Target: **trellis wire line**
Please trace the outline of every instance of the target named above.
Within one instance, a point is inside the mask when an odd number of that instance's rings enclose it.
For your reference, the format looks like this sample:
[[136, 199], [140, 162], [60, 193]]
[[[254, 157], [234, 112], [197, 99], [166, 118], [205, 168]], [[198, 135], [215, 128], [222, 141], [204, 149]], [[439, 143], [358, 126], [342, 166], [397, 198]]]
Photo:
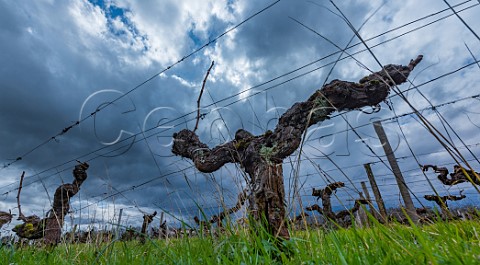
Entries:
[[[429, 98], [425, 96], [421, 90], [411, 81], [407, 79], [413, 88], [415, 88], [418, 93], [427, 101], [430, 106], [432, 106], [434, 111], [438, 117], [449, 137], [451, 144], [454, 148], [457, 148], [454, 143], [445, 125], [446, 124], [454, 134], [466, 148], [470, 154], [474, 157], [479, 164], [480, 164], [480, 162], [476, 156], [473, 153], [466, 145], [462, 138], [460, 137], [456, 131], [450, 124], [446, 119], [434, 106]], [[475, 61], [477, 59], [471, 54]], [[472, 96], [472, 98], [476, 98], [479, 96]], [[400, 126], [400, 130], [403, 132], [402, 128]], [[392, 109], [395, 111], [392, 104]], [[468, 45], [467, 48], [468, 50]], [[398, 119], [397, 122], [398, 124]]]
[[[477, 95], [469, 96], [465, 97], [454, 100], [436, 105], [431, 107], [427, 107], [419, 110], [418, 111], [422, 112], [426, 110], [431, 110], [433, 109], [442, 107], [453, 104], [463, 101], [471, 99], [475, 99], [480, 97], [480, 94], [475, 94]], [[414, 115], [416, 113], [412, 111], [412, 112], [405, 113], [382, 119], [381, 119], [377, 121], [383, 122], [390, 121], [394, 121], [400, 118]], [[320, 140], [327, 137], [346, 132], [352, 130], [350, 129], [344, 129], [346, 130], [336, 131], [336, 132], [320, 136], [316, 138], [309, 139], [306, 141], [311, 141]], [[364, 127], [372, 124], [375, 122], [370, 122], [354, 127], [356, 129]]]
[[[113, 153], [131, 145], [138, 142], [143, 141], [147, 138], [152, 137], [160, 133], [167, 131], [171, 128], [165, 128], [160, 132], [153, 134], [137, 140], [136, 136], [142, 135], [146, 132], [152, 131], [153, 130], [164, 125], [165, 124], [161, 124], [142, 131], [138, 133], [129, 136], [123, 139], [118, 141], [114, 144], [110, 145], [106, 145], [102, 147], [79, 156], [57, 165], [43, 170], [29, 177], [33, 177], [37, 176], [41, 174], [57, 168], [61, 166], [64, 166], [70, 163], [76, 163], [77, 161], [96, 153], [125, 142], [133, 138], [133, 142], [122, 146], [116, 149], [108, 151], [106, 154]], [[98, 155], [83, 162], [89, 162], [104, 156], [105, 154], [101, 155]], [[13, 182], [0, 187], [0, 189], [16, 184], [18, 182], [17, 180]], [[172, 126], [172, 128], [185, 124], [182, 122]], [[68, 167], [58, 172], [63, 172], [68, 170], [71, 168]], [[23, 186], [27, 186], [38, 181], [38, 180], [26, 184]], [[55, 174], [51, 174], [43, 179], [48, 178]], [[194, 120], [193, 118], [186, 122]], [[18, 188], [12, 189], [17, 190]]]
[[[410, 172], [414, 171], [421, 170], [421, 168], [422, 167], [418, 166], [417, 167], [404, 170], [401, 171], [404, 172]], [[392, 176], [391, 175], [390, 173], [386, 174], [375, 174], [375, 176], [376, 178], [388, 176]], [[456, 165], [456, 163], [450, 163], [446, 162], [444, 163], [438, 163], [436, 164], [447, 165], [445, 166], [452, 165]], [[466, 161], [472, 162], [474, 159], [470, 159]], [[444, 149], [443, 152], [446, 152]], [[430, 155], [428, 154], [423, 154], [426, 155]], [[421, 155], [416, 155], [419, 156], [423, 156]], [[477, 145], [479, 145], [478, 143]], [[439, 153], [438, 151], [437, 153]], [[411, 157], [410, 155], [409, 157]], [[416, 174], [415, 176], [417, 176]], [[418, 176], [420, 176], [419, 174]]]
[[[217, 205], [210, 205], [206, 206], [202, 205], [181, 208], [185, 211], [188, 212], [198, 211], [200, 206], [202, 211], [206, 211], [210, 210], [209, 212], [213, 214], [219, 214], [213, 210], [217, 209], [220, 210], [230, 208], [234, 206], [233, 204], [229, 206], [222, 206], [215, 204]], [[287, 197], [291, 199], [297, 196], [304, 198], [309, 198], [312, 200], [306, 200], [305, 203], [311, 202], [315, 202], [317, 199], [310, 194], [302, 194], [298, 195], [292, 196]], [[394, 192], [390, 193], [386, 192], [382, 192], [385, 198], [383, 198], [385, 202], [393, 201], [387, 197], [394, 197], [398, 195], [398, 192]], [[429, 189], [425, 190], [416, 191], [416, 193], [426, 193], [430, 191]], [[349, 199], [341, 199], [337, 196], [337, 200], [341, 203], [344, 201], [349, 201]], [[332, 205], [334, 208], [337, 207], [345, 208], [346, 205]], [[478, 193], [464, 192], [462, 194], [471, 195], [475, 195]], [[351, 200], [355, 198], [352, 196], [348, 196]], [[397, 186], [397, 184], [391, 184], [390, 186]], [[375, 201], [375, 198], [370, 200]], [[424, 187], [429, 187], [428, 185]], [[175, 209], [171, 209], [172, 211]], [[426, 206], [421, 206], [424, 207]]]
[[[327, 56], [282, 75], [263, 83], [245, 90], [239, 92], [233, 95], [217, 101], [205, 107], [208, 107], [234, 97], [235, 97], [255, 88], [262, 86], [280, 78], [302, 69], [306, 67], [331, 56], [339, 53], [338, 51]], [[276, 85], [275, 85], [247, 97], [251, 97], [273, 88], [277, 87], [302, 76], [306, 75], [326, 66], [333, 64], [332, 62], [302, 74]], [[393, 38], [379, 43], [371, 47], [375, 47], [390, 41], [427, 26], [449, 17], [453, 15], [453, 14], [441, 18], [429, 23], [425, 25], [406, 32], [397, 36]], [[472, 65], [479, 62], [475, 61], [474, 63], [468, 64], [455, 70], [437, 77], [421, 84], [416, 87], [422, 86], [459, 71]], [[387, 32], [390, 32], [404, 27], [405, 26], [445, 11], [445, 9], [436, 13], [431, 14], [419, 19], [413, 21], [371, 38], [366, 41], [371, 40], [379, 37], [383, 35]], [[174, 119], [168, 122], [175, 121], [186, 117], [194, 112], [193, 110], [192, 112], [181, 116]], [[461, 12], [479, 5], [480, 4], [475, 4], [459, 11], [457, 12]], [[233, 102], [226, 105], [225, 107], [229, 106], [242, 100], [238, 100]], [[367, 50], [365, 49], [358, 52], [351, 54], [354, 55]], [[350, 48], [358, 45], [361, 43], [357, 43], [357, 44], [350, 46]], [[410, 90], [414, 88], [412, 88], [402, 91], [405, 92]], [[460, 4], [466, 3], [471, 1], [466, 1]], [[396, 96], [397, 95], [393, 95], [388, 98]], [[340, 60], [346, 59], [345, 57]], [[332, 117], [338, 116], [337, 114]]]
[[[401, 159], [405, 159], [412, 156], [404, 156], [402, 157], [398, 157], [397, 160]], [[348, 168], [361, 166], [363, 165], [352, 165], [354, 166], [342, 167], [344, 168]], [[66, 170], [59, 171], [51, 175], [55, 175], [61, 172], [68, 170], [69, 169], [64, 169]], [[328, 169], [323, 171], [328, 172], [335, 170], [337, 169]], [[451, 104], [451, 102], [446, 102], [448, 103], [443, 103], [439, 105]], [[433, 154], [431, 153], [428, 153], [419, 155], [418, 156]], [[444, 149], [443, 151], [433, 152], [436, 153], [445, 152]], [[7, 192], [6, 193], [12, 192], [13, 191], [17, 189], [14, 189]], [[404, 170], [404, 172], [407, 172], [411, 170], [409, 170]], [[459, 99], [455, 101], [463, 100], [464, 99]], [[469, 145], [472, 146], [478, 146], [478, 144], [476, 145]], [[399, 116], [403, 116], [406, 114], [401, 114], [403, 115], [399, 115]], [[466, 97], [465, 99], [467, 99], [471, 97]], [[35, 174], [38, 175], [43, 172], [39, 172], [41, 173]], [[416, 168], [412, 170], [417, 170], [417, 168]], [[372, 163], [376, 163], [378, 162], [374, 162]], [[378, 176], [382, 176], [384, 175], [380, 175]], [[391, 119], [395, 117], [390, 118]]]
[[[230, 96], [224, 98], [215, 102], [216, 103], [220, 103], [229, 99], [234, 98], [254, 89], [270, 83], [291, 74], [303, 69], [316, 63], [326, 59], [337, 54], [341, 53], [341, 51], [337, 51], [330, 54], [293, 70], [278, 76], [267, 81], [243, 90]], [[426, 25], [408, 31], [389, 39], [372, 46], [372, 47], [376, 47], [401, 37], [420, 29], [438, 22], [451, 16], [454, 14], [451, 14], [446, 16], [426, 24]], [[254, 94], [248, 95], [247, 98], [276, 87], [290, 81], [311, 73], [327, 66], [334, 64], [336, 61], [321, 66], [314, 69], [306, 72], [288, 80], [276, 85], [270, 87]], [[413, 21], [378, 35], [370, 38], [365, 41], [369, 41], [381, 37], [387, 33], [395, 31], [415, 22], [417, 22], [436, 14], [446, 11], [447, 9], [441, 11], [424, 17]], [[351, 54], [351, 55], [355, 55], [367, 51], [367, 49], [364, 49]], [[475, 4], [459, 11], [460, 12], [474, 7], [480, 4]], [[345, 50], [358, 46], [362, 43], [360, 42], [350, 46]], [[229, 106], [239, 101], [234, 102], [226, 105], [223, 107]], [[204, 107], [209, 107], [215, 104], [213, 103]], [[344, 57], [338, 61], [340, 61], [345, 59], [349, 57]], [[463, 2], [466, 3], [472, 1], [472, 0]]]
[[[293, 189], [295, 195], [299, 192], [298, 190], [299, 174], [301, 162], [301, 158], [302, 152], [305, 142], [305, 138], [307, 134], [307, 129], [304, 130], [303, 135], [301, 139], [300, 148], [298, 154], [295, 173], [294, 178], [294, 185]], [[324, 87], [337, 64], [345, 52], [348, 55], [350, 55], [346, 50], [351, 43], [355, 37], [355, 33], [350, 39], [345, 48], [343, 49], [337, 46], [341, 52], [328, 72], [322, 85]], [[368, 16], [365, 20], [359, 27], [358, 31], [360, 31], [375, 14], [379, 11], [382, 6], [383, 8], [384, 2]], [[303, 207], [301, 198], [299, 196], [298, 203], [303, 214]], [[289, 16], [289, 18], [306, 27], [304, 24], [293, 18]], [[351, 181], [345, 173], [341, 169], [341, 171], [349, 181]], [[331, 160], [332, 163], [336, 166], [338, 165]], [[295, 211], [295, 207], [293, 207], [292, 210]], [[309, 121], [306, 122], [309, 123]]]
[[191, 166], [183, 169], [172, 172], [167, 173], [150, 179], [146, 181], [136, 185], [134, 185], [131, 187], [111, 194], [105, 197], [87, 205], [75, 210], [75, 212], [82, 210], [91, 206], [99, 203], [122, 193], [124, 193], [135, 190], [137, 188], [143, 186], [152, 182], [160, 179], [165, 178], [168, 176], [180, 173], [186, 170], [193, 168], [193, 166]]
[[[168, 124], [173, 121], [179, 120], [186, 117], [190, 114], [195, 113], [193, 112], [186, 114], [169, 121], [163, 123], [150, 128], [146, 130], [130, 136], [123, 139], [114, 144], [115, 145], [124, 142], [141, 134], [150, 131], [159, 127], [164, 126]], [[43, 173], [59, 166], [65, 165], [71, 162], [75, 162], [75, 160], [81, 159], [81, 158], [102, 150], [109, 148], [111, 146], [105, 146], [100, 148], [81, 156], [63, 163], [54, 167], [42, 171], [39, 173]], [[441, 75], [429, 81], [423, 83], [416, 86], [417, 88], [432, 82], [432, 80], [437, 80], [445, 77], [467, 67], [475, 64], [477, 62], [473, 62], [457, 69], [453, 71]], [[277, 85], [268, 88], [263, 91], [268, 90], [290, 81], [294, 79], [289, 79]], [[167, 128], [160, 132], [148, 136], [145, 138], [149, 138], [165, 131], [166, 131], [172, 128]], [[238, 100], [229, 104], [224, 107], [231, 105], [242, 100]], [[15, 184], [17, 181], [6, 185], [1, 188]], [[332, 118], [340, 115], [342, 114], [332, 115]], [[178, 124], [172, 127], [176, 127], [184, 123]], [[253, 96], [261, 92], [258, 92], [248, 97]], [[38, 175], [37, 173], [33, 176]], [[190, 119], [193, 120], [194, 118]], [[403, 91], [404, 92], [407, 90]], [[101, 156], [96, 156], [99, 157]]]
[[[339, 49], [342, 53], [346, 51], [345, 50], [341, 48], [330, 40], [317, 32], [311, 28], [307, 26], [301, 22], [293, 18], [290, 18], [293, 20], [314, 33], [330, 43]], [[443, 119], [448, 125], [455, 134], [464, 145], [465, 145], [463, 141], [460, 137], [445, 119], [440, 115], [437, 110], [433, 108], [433, 109], [440, 117], [438, 118], [443, 118]], [[430, 100], [428, 100], [421, 91], [417, 89], [418, 92], [427, 100], [429, 104], [433, 107], [433, 105]], [[351, 55], [347, 53], [347, 55], [356, 61], [361, 64], [358, 60], [357, 60]], [[473, 154], [469, 149], [468, 151], [473, 155]], [[444, 127], [445, 129], [448, 134], [448, 130]], [[361, 30], [357, 30], [357, 34], [359, 31]], [[396, 115], [395, 111], [393, 108], [395, 115]], [[400, 128], [402, 130], [402, 134], [404, 135], [402, 129]], [[443, 126], [443, 122], [441, 119], [442, 124]], [[341, 17], [341, 18], [345, 20], [345, 19]], [[412, 85], [414, 84], [410, 82]], [[398, 124], [398, 120], [397, 118], [397, 122]], [[409, 145], [410, 151], [411, 149]]]
[[[381, 68], [382, 66], [371, 50], [370, 48], [361, 37], [358, 32], [342, 12], [335, 4], [332, 0], [330, 1], [340, 13], [341, 14], [345, 21], [355, 34], [362, 42], [378, 63]], [[375, 156], [388, 168], [386, 164], [373, 150], [360, 136], [353, 127], [343, 115], [342, 116], [342, 117], [352, 130], [360, 139]], [[321, 36], [322, 37], [343, 52], [345, 52], [339, 47], [328, 39], [317, 33], [317, 35]], [[415, 110], [415, 114], [420, 117], [419, 113], [413, 107], [408, 101], [405, 97], [404, 100]], [[300, 22], [296, 20], [294, 20], [298, 23], [316, 33], [314, 30], [309, 28]], [[418, 199], [415, 194], [413, 194], [418, 201], [420, 203], [421, 203]], [[349, 56], [353, 58], [352, 55], [348, 54]], [[345, 177], [350, 180], [348, 176]], [[408, 186], [405, 185], [408, 190]], [[395, 84], [395, 82], [392, 83]]]
[[[390, 76], [386, 73], [394, 85], [391, 89], [402, 98], [416, 113], [418, 117], [425, 125], [427, 129], [444, 148], [448, 150], [453, 159], [456, 160], [454, 153], [458, 155], [468, 168], [469, 167], [472, 171], [473, 169], [465, 159], [463, 156], [456, 148], [453, 144], [448, 142], [448, 139], [445, 138], [441, 132], [422, 115], [421, 115], [409, 101], [398, 88], [398, 87]], [[330, 0], [330, 2], [340, 13], [344, 17], [347, 24], [350, 28], [357, 36], [361, 40], [363, 44], [368, 50], [369, 52], [380, 67], [383, 67], [377, 57], [361, 36], [355, 29], [351, 23], [348, 19], [338, 7], [333, 0]], [[480, 194], [480, 190], [475, 186], [475, 187]]]
[[[353, 127], [350, 123], [347, 118], [345, 118], [342, 114], [342, 118], [346, 121], [348, 125], [359, 139], [369, 150], [379, 161], [381, 163], [388, 169], [393, 172], [393, 171], [386, 163], [371, 147], [359, 134]], [[409, 192], [413, 195], [418, 202], [423, 206], [423, 205], [416, 195], [413, 193], [412, 192], [409, 187], [405, 185], [408, 191]], [[406, 184], [403, 182], [402, 180], [403, 184]]]
[[[377, 185], [381, 187], [392, 186], [397, 186], [397, 184], [396, 183], [393, 183], [389, 184], [379, 184]], [[406, 184], [409, 184], [419, 182], [425, 182], [425, 180], [419, 180], [411, 181], [405, 180]], [[306, 174], [308, 175], [303, 175], [299, 177], [304, 177], [309, 176], [316, 175], [318, 174]], [[416, 175], [408, 175], [407, 178], [410, 178], [415, 176], [419, 176], [422, 174], [418, 174]], [[352, 181], [352, 186], [355, 187], [359, 184], [359, 182], [353, 183]], [[310, 195], [302, 195], [302, 197], [307, 196], [312, 196]], [[325, 184], [329, 182], [324, 180]], [[291, 196], [288, 198], [292, 198], [295, 196]], [[415, 168], [415, 170], [420, 170], [417, 168]], [[216, 206], [220, 208], [222, 206]], [[360, 182], [363, 181], [362, 179]], [[322, 186], [323, 184], [319, 185]], [[443, 152], [445, 152], [444, 150]], [[320, 177], [322, 177], [321, 175]], [[433, 177], [432, 179], [434, 179]], [[417, 191], [416, 193], [418, 193]], [[348, 189], [348, 186], [347, 187]]]
[[[363, 167], [364, 163], [360, 164], [356, 164], [342, 167], [343, 170], [350, 169], [358, 167]], [[317, 176], [320, 174], [316, 173], [306, 173], [308, 174], [303, 174], [298, 177], [301, 178], [305, 178], [313, 176]], [[417, 166], [417, 167], [405, 170], [402, 170], [402, 173], [410, 172], [415, 171], [421, 170], [421, 168]], [[442, 151], [427, 153], [417, 155], [417, 157], [429, 155], [435, 153], [440, 153], [445, 152], [447, 151], [443, 150]], [[394, 176], [390, 173], [386, 174], [376, 174], [375, 177], [378, 178], [388, 176]], [[332, 169], [321, 170], [324, 172], [329, 172], [338, 171], [338, 169], [336, 168], [330, 168]], [[413, 156], [403, 156], [396, 159], [404, 159], [412, 157]], [[358, 184], [362, 181], [365, 181], [362, 179], [363, 180], [353, 181], [354, 184]], [[441, 165], [453, 165], [456, 163], [444, 163]], [[369, 164], [379, 163], [379, 161], [374, 161], [376, 162], [372, 162]], [[330, 183], [332, 181], [326, 181], [326, 183]], [[284, 179], [286, 180], [290, 179], [288, 177]], [[476, 146], [480, 146], [479, 142]], [[469, 160], [472, 161], [474, 160]]]
[[[465, 28], [466, 26], [470, 32], [480, 41], [480, 37], [479, 36], [466, 22], [458, 13], [449, 3], [447, 0], [443, 0], [446, 4], [463, 24], [464, 24]], [[480, 1], [479, 2], [480, 4]]]
[[[237, 96], [257, 87], [267, 84], [276, 80], [280, 78], [300, 70], [306, 67], [314, 64], [329, 57], [339, 53], [340, 52], [336, 52], [319, 59], [312, 62], [294, 70], [286, 73], [261, 84], [240, 92], [217, 102], [218, 103], [223, 101]], [[21, 160], [25, 156], [29, 154], [54, 139], [58, 136], [62, 135], [78, 124], [75, 123], [65, 128], [61, 132], [35, 147], [23, 155], [18, 157], [13, 161], [3, 166], [0, 170], [9, 166]], [[365, 41], [373, 40], [386, 34], [400, 29], [409, 25], [423, 20], [427, 18], [432, 17], [448, 10], [449, 8], [442, 10], [412, 21], [405, 24], [384, 32], [376, 36], [370, 38]], [[378, 44], [371, 47], [377, 47], [377, 46], [393, 40], [400, 37], [417, 30], [435, 23], [439, 21], [447, 18], [454, 15], [452, 14], [446, 16], [429, 23], [425, 25], [406, 32], [386, 41], [381, 42]], [[463, 12], [480, 4], [474, 4], [458, 11], [459, 12]], [[470, 1], [465, 1], [454, 6], [455, 7], [459, 6], [472, 1], [473, 0], [468, 0]], [[348, 49], [352, 48], [361, 44], [360, 42], [348, 47]], [[359, 54], [357, 52], [352, 55]], [[274, 3], [275, 5], [278, 1]], [[366, 51], [363, 50], [359, 52]], [[258, 14], [254, 14], [254, 16]], [[236, 25], [239, 26], [240, 24]]]
[[[88, 204], [88, 205], [83, 207], [80, 209], [75, 210], [75, 212], [80, 211], [78, 210], [84, 209], [91, 206], [96, 204], [109, 198], [117, 195], [121, 193], [127, 192], [141, 186], [142, 185], [144, 185], [152, 181], [154, 179], [150, 180], [141, 184], [131, 187], [133, 188], [123, 190], [111, 195], [107, 196], [107, 197], [97, 201], [93, 203]], [[217, 205], [215, 206], [209, 207], [211, 208], [221, 209], [223, 208], [221, 206]], [[300, 195], [303, 197], [313, 197], [310, 195]], [[202, 207], [202, 210], [208, 209], [209, 208]], [[195, 206], [195, 210], [198, 210], [198, 208], [199, 207]], [[391, 184], [393, 185], [389, 185], [389, 186], [393, 186], [396, 184]], [[397, 193], [393, 194], [391, 195], [397, 195], [395, 194]], [[226, 208], [224, 207], [223, 207], [224, 210]], [[230, 206], [233, 207], [233, 206], [234, 205]], [[176, 173], [178, 172], [173, 172]], [[164, 176], [159, 176], [162, 177]], [[155, 178], [156, 179], [159, 177]], [[388, 200], [387, 198], [386, 201]], [[338, 200], [341, 201], [343, 200]]]
[[[337, 45], [332, 41], [324, 36], [313, 29], [307, 26], [301, 22], [293, 18], [290, 19], [294, 19], [293, 20], [322, 38], [334, 46], [341, 51], [341, 53], [340, 57], [345, 53], [351, 58], [357, 62], [357, 64], [358, 64], [366, 68], [364, 65], [350, 54], [343, 49]], [[362, 141], [373, 154], [378, 157], [380, 161], [386, 165], [380, 157], [376, 155], [372, 148], [364, 141], [363, 140], [348, 121], [349, 120], [343, 116], [345, 115], [341, 115], [342, 117], [351, 129]], [[351, 182], [351, 179], [341, 170], [342, 174]], [[355, 34], [358, 35], [359, 30], [355, 30]], [[329, 156], [326, 157], [333, 163]], [[343, 19], [347, 22], [349, 21], [341, 17]], [[304, 139], [303, 138], [302, 144], [304, 143]]]
[[[442, 117], [445, 122], [450, 128], [461, 142], [463, 145], [472, 155], [479, 163], [478, 159], [468, 147], [465, 143], [448, 122], [433, 105], [431, 101], [418, 89], [417, 90], [421, 95], [432, 107], [435, 113], [436, 113], [443, 125], [442, 119]], [[403, 137], [408, 148], [416, 162], [416, 163], [420, 165], [420, 162], [414, 152], [410, 144], [398, 119], [396, 119], [396, 123], [397, 123]], [[427, 177], [426, 172], [422, 170], [422, 173], [425, 179], [436, 196], [440, 196], [430, 179]], [[395, 106], [394, 108], [393, 103], [391, 107], [395, 115], [396, 115]], [[441, 201], [442, 205], [446, 206], [444, 201]], [[450, 139], [453, 145], [453, 141], [450, 137]], [[445, 130], [448, 132], [448, 130], [447, 130], [444, 125]]]
[[216, 37], [212, 39], [205, 44], [188, 54], [182, 57], [181, 59], [165, 68], [121, 95], [113, 100], [108, 102], [97, 109], [82, 119], [81, 119], [66, 127], [60, 132], [46, 140], [17, 158], [12, 162], [3, 166], [3, 168], [6, 168], [17, 162], [21, 160], [26, 156], [53, 140], [57, 137], [66, 133], [72, 128], [77, 126], [86, 120], [94, 116], [101, 111], [111, 105], [123, 98], [144, 85], [148, 83], [163, 73], [164, 73], [177, 65], [181, 63], [185, 60], [199, 52], [208, 46], [229, 33], [234, 30], [238, 28], [245, 23], [277, 4], [281, 0], [277, 0], [264, 8], [251, 15], [242, 21], [231, 28], [225, 31]]
[[[398, 119], [396, 119], [396, 122], [403, 137], [405, 142], [407, 145], [408, 149], [412, 155], [416, 162], [416, 163], [420, 165], [420, 162], [414, 152], [410, 144]], [[425, 171], [422, 170], [423, 175], [425, 179], [428, 183], [431, 189], [432, 189], [436, 196], [440, 196], [439, 195], [436, 189], [426, 174]], [[433, 108], [433, 105], [430, 100], [428, 100], [419, 90], [419, 92], [429, 103]], [[394, 114], [396, 116], [396, 112], [394, 107], [392, 103], [391, 107]], [[434, 108], [433, 109], [437, 115], [440, 115], [438, 111]], [[466, 145], [466, 144], [463, 145], [471, 152]], [[442, 201], [442, 204], [446, 203]], [[406, 182], [405, 185], [407, 184]]]
[[[449, 142], [438, 129], [436, 129], [434, 125], [429, 121], [421, 114], [417, 112], [416, 115], [421, 119], [424, 126], [439, 142], [449, 153], [452, 158], [459, 164], [460, 164], [455, 157], [456, 156], [468, 167], [473, 170], [472, 166], [468, 162], [462, 154], [458, 149], [453, 142]], [[466, 145], [462, 139], [445, 119], [440, 115], [445, 121], [457, 137], [467, 149], [470, 153], [475, 159], [476, 161], [480, 163], [477, 157], [471, 151]], [[447, 146], [440, 138], [441, 137], [451, 146]], [[475, 186], [475, 187], [480, 194], [480, 190]], [[405, 99], [409, 105], [411, 105], [406, 98]], [[414, 84], [415, 89], [420, 92]], [[433, 133], [432, 129], [435, 131]], [[453, 150], [449, 149], [452, 148]], [[466, 177], [469, 178], [469, 176]]]
[[[362, 141], [372, 153], [376, 156], [379, 161], [380, 162], [385, 165], [386, 168], [393, 172], [387, 164], [382, 160], [380, 156], [378, 156], [368, 144], [369, 143], [367, 143], [361, 139], [357, 132], [354, 129], [355, 134], [357, 134]], [[358, 192], [359, 192], [355, 185], [354, 185], [352, 180], [348, 177], [343, 170], [341, 170], [339, 166], [335, 163], [327, 156], [329, 159], [340, 171], [347, 179]], [[404, 181], [402, 181], [405, 185], [407, 189], [415, 198], [419, 203], [423, 206], [422, 202], [419, 199], [406, 184]], [[317, 150], [321, 152], [321, 151], [317, 149]], [[315, 147], [312, 148], [316, 149]]]
[[[475, 95], [461, 98], [447, 102], [436, 105], [432, 107], [428, 107], [418, 111], [422, 111], [428, 110], [434, 108], [439, 108], [448, 105], [453, 104], [470, 99], [474, 99], [480, 97], [480, 94]], [[106, 146], [92, 152], [70, 160], [64, 163], [48, 169], [42, 171], [32, 176], [32, 177], [37, 176], [50, 170], [67, 164], [83, 158], [84, 157], [102, 150], [107, 148], [110, 146]], [[347, 129], [332, 133], [320, 136], [321, 137], [311, 139], [307, 139], [306, 143], [307, 142], [318, 140], [341, 133], [351, 130], [352, 129]], [[414, 114], [414, 112], [405, 113], [380, 120], [382, 122], [388, 121], [395, 120], [399, 118], [409, 116]], [[356, 129], [372, 124], [373, 122], [368, 123], [354, 127]], [[0, 189], [10, 186], [16, 183], [17, 181], [13, 182], [15, 183], [11, 183], [4, 186], [0, 187]], [[149, 137], [145, 136], [141, 139], [136, 141], [142, 141], [152, 136], [151, 134]], [[121, 149], [126, 146], [123, 146], [119, 148], [112, 151], [111, 152]], [[58, 173], [63, 172], [70, 169], [66, 168]], [[24, 185], [27, 186], [39, 180]], [[396, 159], [403, 159], [407, 157], [400, 157]], [[87, 161], [88, 162], [96, 158], [92, 158]], [[16, 190], [17, 188], [7, 192], [11, 192]], [[129, 140], [129, 138], [122, 140], [123, 141]], [[378, 163], [377, 161], [372, 163]], [[51, 177], [47, 176], [46, 178]], [[142, 134], [145, 132], [141, 132]]]
[[[378, 186], [395, 186], [398, 184], [391, 184], [389, 185], [381, 184]], [[354, 188], [356, 188], [356, 186], [353, 182], [351, 183]], [[406, 181], [405, 180], [406, 184], [411, 183], [411, 181]], [[136, 188], [140, 185], [135, 185], [137, 186], [133, 186]], [[192, 169], [195, 166], [191, 166]], [[312, 174], [307, 174], [310, 175], [314, 175]], [[310, 195], [306, 195], [304, 196], [308, 196]], [[411, 191], [413, 195], [413, 193], [411, 190], [410, 193]], [[442, 151], [445, 152], [445, 150]], [[219, 208], [221, 207], [219, 206], [218, 206]], [[419, 154], [418, 156], [420, 156]], [[416, 170], [418, 170], [417, 168]], [[302, 175], [301, 177], [303, 177]], [[409, 177], [411, 177], [410, 175]], [[303, 195], [302, 196], [303, 198]], [[418, 198], [417, 199], [418, 201]]]
[[[437, 80], [444, 77], [449, 76], [447, 75], [452, 74], [460, 70], [457, 70], [459, 69], [455, 70], [446, 74], [441, 75], [440, 77], [436, 77], [435, 80]], [[424, 85], [430, 82], [428, 81], [421, 84], [422, 85], [417, 85], [417, 87]], [[340, 114], [334, 115], [335, 116], [341, 115], [344, 113]], [[470, 66], [474, 64], [475, 63], [471, 63], [471, 64], [468, 65]], [[462, 69], [466, 67], [464, 66], [462, 67], [460, 68]], [[392, 97], [394, 96], [390, 96], [390, 98]]]

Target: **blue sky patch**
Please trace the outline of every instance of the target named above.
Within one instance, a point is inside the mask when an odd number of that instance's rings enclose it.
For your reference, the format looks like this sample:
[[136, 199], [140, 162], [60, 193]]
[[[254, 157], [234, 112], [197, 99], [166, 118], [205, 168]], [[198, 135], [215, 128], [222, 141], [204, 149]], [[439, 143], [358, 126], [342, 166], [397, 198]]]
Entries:
[[189, 37], [193, 42], [195, 47], [198, 47], [202, 45], [203, 43], [201, 39], [194, 33], [195, 27], [195, 25], [192, 25], [192, 28], [188, 31], [188, 35]]
[[[112, 1], [98, 0], [89, 0], [90, 3], [101, 8], [105, 13], [107, 20], [109, 31], [115, 36], [121, 37], [128, 33], [124, 30], [120, 30], [116, 29], [113, 25], [113, 21], [119, 19], [122, 23], [126, 25], [126, 27], [131, 34], [135, 37], [140, 37], [144, 43], [148, 39], [147, 36], [141, 34], [133, 22], [129, 19], [128, 14], [130, 10], [116, 6]], [[144, 44], [144, 51], [148, 50], [148, 45]], [[133, 45], [133, 41], [129, 44]]]

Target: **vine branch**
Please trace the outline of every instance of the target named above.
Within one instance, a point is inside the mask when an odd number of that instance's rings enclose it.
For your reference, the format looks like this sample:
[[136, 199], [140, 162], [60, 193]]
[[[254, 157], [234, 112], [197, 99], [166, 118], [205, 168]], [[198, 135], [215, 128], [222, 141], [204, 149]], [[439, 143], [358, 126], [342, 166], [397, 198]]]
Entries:
[[201, 97], [202, 97], [206, 82], [210, 72], [214, 65], [214, 61], [213, 60], [207, 72], [206, 73], [205, 77], [203, 81], [202, 87], [197, 101], [197, 118], [195, 127], [193, 131], [194, 132], [197, 130], [200, 118], [201, 117], [200, 112], [200, 107]]
[[21, 190], [23, 185], [23, 181], [25, 173], [25, 171], [23, 171], [20, 181], [17, 196], [16, 198], [17, 200], [18, 209], [19, 213], [19, 217], [16, 219], [19, 220], [25, 221], [25, 217], [22, 212], [21, 209], [20, 198]]

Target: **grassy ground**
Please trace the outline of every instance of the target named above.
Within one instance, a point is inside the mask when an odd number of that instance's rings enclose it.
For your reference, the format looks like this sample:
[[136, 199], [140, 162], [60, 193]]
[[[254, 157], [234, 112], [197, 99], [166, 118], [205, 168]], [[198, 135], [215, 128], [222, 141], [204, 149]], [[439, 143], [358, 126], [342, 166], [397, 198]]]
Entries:
[[0, 250], [0, 264], [7, 264], [478, 264], [480, 264], [480, 221], [459, 221], [450, 223], [440, 222], [433, 225], [417, 226], [405, 226], [393, 224], [388, 226], [378, 225], [373, 228], [353, 228], [327, 232], [320, 230], [294, 232], [291, 240], [280, 245], [270, 242], [257, 233], [238, 232], [216, 238], [208, 236], [191, 238], [147, 241], [144, 245], [136, 241], [128, 242], [114, 242], [107, 244], [64, 244], [51, 249], [29, 247], [17, 248], [3, 245]]

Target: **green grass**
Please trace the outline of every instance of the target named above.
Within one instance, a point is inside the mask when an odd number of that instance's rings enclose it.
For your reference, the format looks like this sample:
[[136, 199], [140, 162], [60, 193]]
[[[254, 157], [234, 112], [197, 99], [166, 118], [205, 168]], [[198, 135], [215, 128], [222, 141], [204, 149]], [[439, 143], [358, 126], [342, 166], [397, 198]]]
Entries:
[[0, 264], [7, 264], [480, 264], [480, 221], [457, 221], [455, 222], [440, 222], [432, 225], [416, 226], [407, 226], [392, 224], [387, 226], [377, 225], [372, 228], [352, 228], [326, 232], [322, 230], [299, 231], [293, 233], [292, 240], [278, 244], [273, 243], [257, 233], [238, 232], [230, 231], [229, 235], [218, 237], [201, 237], [148, 241], [144, 244], [135, 241], [129, 242], [112, 242], [108, 244], [63, 244], [51, 249], [29, 247], [15, 248], [3, 245], [0, 251]]

